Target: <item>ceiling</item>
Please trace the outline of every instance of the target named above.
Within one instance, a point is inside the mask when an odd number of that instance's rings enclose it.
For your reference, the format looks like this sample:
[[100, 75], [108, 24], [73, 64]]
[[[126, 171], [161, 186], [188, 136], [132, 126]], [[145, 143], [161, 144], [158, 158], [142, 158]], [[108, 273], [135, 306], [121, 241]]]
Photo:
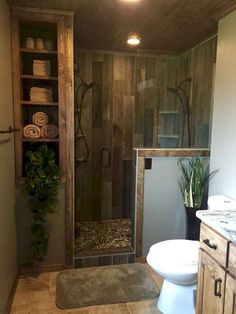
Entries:
[[122, 51], [135, 49], [127, 46], [126, 42], [128, 35], [136, 32], [143, 39], [139, 48], [146, 51], [155, 51], [163, 53], [171, 53], [175, 54], [183, 52], [189, 49], [213, 35], [217, 32], [217, 22], [219, 18], [236, 9], [236, 0], [138, 0], [134, 1], [126, 0], [8, 0], [12, 5], [19, 6], [54, 9], [71, 10], [75, 12], [75, 46], [84, 49], [109, 50], [117, 50]]

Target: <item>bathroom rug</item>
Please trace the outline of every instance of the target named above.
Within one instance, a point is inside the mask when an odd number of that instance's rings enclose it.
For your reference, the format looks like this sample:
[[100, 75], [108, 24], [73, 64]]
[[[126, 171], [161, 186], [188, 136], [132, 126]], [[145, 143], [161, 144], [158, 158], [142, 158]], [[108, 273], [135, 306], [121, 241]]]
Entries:
[[61, 271], [58, 275], [56, 281], [56, 303], [59, 308], [66, 309], [96, 305], [100, 305], [120, 303], [124, 303], [149, 299], [158, 298], [160, 291], [152, 277], [144, 265], [139, 263], [135, 263], [133, 264], [128, 264], [107, 266], [95, 267], [67, 270]]

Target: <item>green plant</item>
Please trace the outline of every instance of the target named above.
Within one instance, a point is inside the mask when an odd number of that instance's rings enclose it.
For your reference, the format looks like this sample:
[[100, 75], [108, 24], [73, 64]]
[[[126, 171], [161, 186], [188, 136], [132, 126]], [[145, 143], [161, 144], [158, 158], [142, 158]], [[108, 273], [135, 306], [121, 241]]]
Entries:
[[209, 173], [209, 165], [205, 166], [201, 161], [199, 157], [193, 157], [192, 159], [188, 159], [184, 158], [177, 161], [180, 172], [180, 176], [178, 180], [179, 185], [182, 195], [185, 207], [197, 208], [201, 208], [202, 202], [210, 180], [212, 177], [218, 170], [212, 171], [214, 172]]
[[46, 144], [40, 144], [34, 152], [30, 150], [26, 152], [27, 161], [25, 165], [27, 179], [26, 180], [25, 187], [30, 197], [29, 202], [32, 218], [31, 230], [32, 238], [30, 249], [29, 263], [34, 265], [42, 262], [47, 254], [49, 235], [46, 229], [46, 217], [48, 213], [54, 213], [57, 200], [57, 194], [60, 177], [60, 171], [55, 162], [55, 154], [52, 150], [48, 148]]

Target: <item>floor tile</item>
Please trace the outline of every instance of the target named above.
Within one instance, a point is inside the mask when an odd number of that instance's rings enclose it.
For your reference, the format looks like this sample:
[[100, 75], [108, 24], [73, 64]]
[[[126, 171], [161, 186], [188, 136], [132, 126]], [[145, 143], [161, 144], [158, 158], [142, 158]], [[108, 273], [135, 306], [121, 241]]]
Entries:
[[50, 280], [50, 273], [44, 273], [43, 274], [39, 274], [39, 275], [34, 277], [32, 276], [28, 276], [23, 278], [19, 278], [16, 291], [17, 295], [18, 293], [22, 293], [36, 291], [42, 291], [49, 290]]
[[15, 306], [13, 305], [11, 309], [10, 314], [28, 314], [29, 309], [29, 305], [19, 305]]
[[[156, 307], [156, 300], [149, 300], [119, 304], [91, 306], [80, 308], [62, 310], [57, 307], [55, 303], [56, 285], [56, 278], [59, 272], [54, 272], [50, 273], [44, 273], [34, 277], [33, 275], [19, 279], [12, 307], [10, 314], [62, 314], [60, 313], [69, 314], [161, 314]], [[147, 269], [160, 287], [162, 283], [162, 278], [157, 275], [147, 264], [144, 264]]]
[[130, 314], [150, 314], [150, 312], [147, 304], [146, 301], [140, 301], [136, 302], [133, 302], [127, 303], [128, 308], [130, 312]]
[[49, 288], [51, 291], [55, 291], [56, 289], [56, 281], [57, 275], [60, 273], [58, 272], [52, 272], [50, 276], [50, 284]]

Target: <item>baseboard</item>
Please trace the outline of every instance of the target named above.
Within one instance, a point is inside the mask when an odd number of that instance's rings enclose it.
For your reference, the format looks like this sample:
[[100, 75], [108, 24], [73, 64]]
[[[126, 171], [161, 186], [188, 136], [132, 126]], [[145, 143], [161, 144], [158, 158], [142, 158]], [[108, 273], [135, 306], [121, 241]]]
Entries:
[[57, 264], [53, 265], [43, 265], [36, 267], [21, 267], [19, 273], [19, 277], [20, 277], [32, 274], [42, 273], [51, 272], [55, 272], [60, 271], [67, 268], [64, 264]]
[[6, 307], [7, 313], [10, 313], [12, 306], [16, 290], [17, 286], [18, 279], [18, 275], [16, 275], [16, 276], [13, 283], [10, 294], [7, 304], [7, 309]]
[[135, 258], [135, 262], [140, 263], [146, 263], [147, 261], [146, 262], [146, 257], [142, 256], [143, 257], [137, 257]]

